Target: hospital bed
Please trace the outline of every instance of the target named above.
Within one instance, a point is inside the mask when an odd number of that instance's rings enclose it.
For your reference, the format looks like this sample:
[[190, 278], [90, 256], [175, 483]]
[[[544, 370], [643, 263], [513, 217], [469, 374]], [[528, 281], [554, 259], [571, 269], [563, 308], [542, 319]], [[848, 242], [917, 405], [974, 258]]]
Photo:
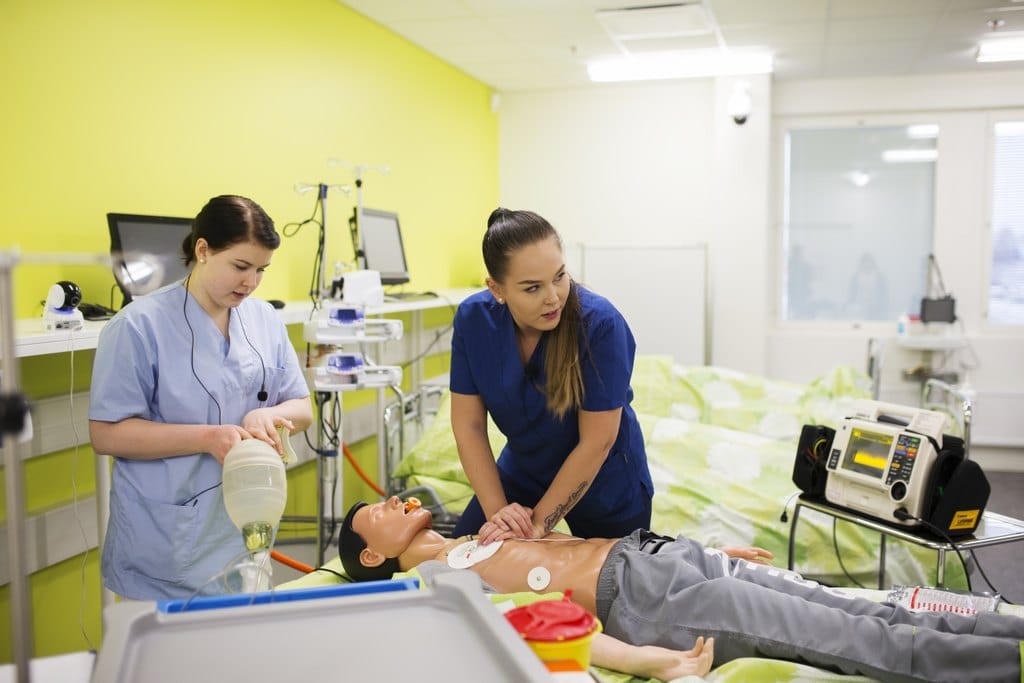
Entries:
[[[640, 420], [655, 488], [651, 528], [659, 533], [684, 534], [709, 545], [756, 545], [772, 551], [779, 562], [785, 563], [790, 530], [785, 514], [798, 490], [791, 480], [797, 440], [803, 424], [834, 425], [850, 413], [853, 401], [870, 396], [870, 380], [861, 372], [842, 366], [806, 385], [778, 381], [728, 369], [705, 366], [682, 366], [663, 356], [640, 356], [633, 372], [634, 408]], [[816, 513], [801, 521], [796, 546], [794, 568], [829, 585], [868, 586], [876, 580], [880, 539], [876, 533]], [[443, 396], [435, 417], [393, 470], [395, 491], [415, 487], [428, 489], [442, 504], [443, 515], [459, 514], [473, 495], [461, 467], [449, 421], [447, 396]], [[934, 553], [911, 545], [890, 543], [887, 549], [888, 573], [893, 584], [933, 584], [936, 570]], [[946, 568], [947, 586], [966, 588], [965, 572], [957, 558], [950, 558]], [[499, 453], [505, 439], [493, 423], [488, 423], [493, 452]]]
[[[790, 527], [785, 514], [798, 490], [791, 479], [797, 439], [804, 424], [835, 425], [850, 413], [854, 400], [871, 397], [871, 380], [865, 373], [841, 366], [808, 384], [783, 382], [723, 368], [679, 365], [667, 356], [639, 356], [633, 372], [634, 408], [641, 422], [655, 490], [651, 528], [660, 533], [683, 534], [711, 546], [754, 545], [773, 551], [778, 566], [785, 566]], [[421, 427], [391, 471], [392, 491], [428, 492], [424, 504], [434, 504], [437, 515], [458, 515], [473, 495], [461, 467], [451, 429], [447, 393], [431, 387], [431, 397], [418, 407], [401, 410]], [[859, 588], [877, 581], [879, 534], [808, 510], [802, 516], [795, 548], [795, 570], [828, 585], [851, 587], [873, 598], [885, 593]], [[857, 677], [845, 677], [794, 663], [756, 659], [735, 661], [712, 672], [707, 681], [867, 680]], [[887, 575], [893, 584], [935, 585], [935, 552], [890, 540], [887, 545]], [[927, 386], [928, 406], [948, 409], [952, 418], [951, 432], [962, 434], [971, 416], [956, 396], [949, 398], [952, 387]], [[965, 589], [967, 576], [957, 557], [950, 557], [946, 567], [946, 586]], [[500, 452], [505, 439], [491, 421], [488, 432], [495, 455]], [[301, 581], [330, 583], [334, 576], [322, 572]], [[604, 680], [627, 681], [631, 678], [605, 672]], [[340, 571], [337, 559], [328, 566]]]

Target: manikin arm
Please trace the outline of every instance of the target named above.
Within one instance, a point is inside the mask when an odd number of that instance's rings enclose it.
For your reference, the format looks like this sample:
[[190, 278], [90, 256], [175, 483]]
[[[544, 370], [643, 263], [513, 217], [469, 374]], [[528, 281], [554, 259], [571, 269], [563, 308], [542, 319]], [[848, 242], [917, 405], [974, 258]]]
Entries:
[[591, 643], [591, 661], [595, 665], [644, 678], [655, 678], [666, 681], [689, 675], [703, 676], [709, 672], [713, 663], [713, 639], [698, 638], [693, 649], [686, 651], [676, 651], [656, 646], [633, 646], [602, 633], [597, 633]]

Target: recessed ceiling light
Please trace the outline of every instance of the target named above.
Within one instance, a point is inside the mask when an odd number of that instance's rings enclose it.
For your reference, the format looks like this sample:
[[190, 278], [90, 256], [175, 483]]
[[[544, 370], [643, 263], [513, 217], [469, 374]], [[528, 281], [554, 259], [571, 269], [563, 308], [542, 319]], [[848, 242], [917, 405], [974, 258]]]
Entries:
[[1024, 60], [1024, 37], [1010, 37], [986, 39], [979, 42], [976, 61], [983, 63], [1014, 61]]
[[772, 55], [767, 53], [737, 52], [712, 49], [656, 53], [599, 60], [589, 63], [587, 68], [590, 79], [596, 82], [604, 82], [690, 78], [703, 78], [721, 76], [772, 73]]

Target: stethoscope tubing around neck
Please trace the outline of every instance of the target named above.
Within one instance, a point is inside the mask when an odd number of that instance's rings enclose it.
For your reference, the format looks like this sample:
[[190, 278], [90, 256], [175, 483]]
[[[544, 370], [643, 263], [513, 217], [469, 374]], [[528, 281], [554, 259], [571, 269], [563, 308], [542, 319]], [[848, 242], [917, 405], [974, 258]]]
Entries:
[[[192, 371], [196, 379], [217, 406], [221, 425], [223, 423], [223, 416], [219, 402], [200, 379], [195, 369], [194, 359], [195, 341], [195, 334], [187, 315], [187, 302], [190, 292], [188, 287], [191, 276], [191, 271], [184, 281], [185, 295], [183, 306], [183, 316], [190, 332], [191, 340], [190, 358]], [[247, 333], [240, 311], [236, 308], [235, 313], [238, 317], [239, 326], [247, 343], [259, 361], [261, 369], [261, 384], [256, 399], [261, 403], [266, 402], [269, 397], [266, 387], [267, 374], [265, 360], [252, 342]]]

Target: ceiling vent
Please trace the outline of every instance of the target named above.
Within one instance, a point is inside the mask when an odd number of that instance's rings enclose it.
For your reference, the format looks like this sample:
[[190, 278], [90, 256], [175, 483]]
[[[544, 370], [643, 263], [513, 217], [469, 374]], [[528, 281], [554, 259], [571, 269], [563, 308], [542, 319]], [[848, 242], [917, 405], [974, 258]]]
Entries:
[[598, 21], [611, 38], [618, 43], [629, 42], [633, 43], [645, 40], [662, 40], [670, 38], [704, 36], [713, 33], [713, 26], [701, 2], [693, 2], [631, 7], [612, 10], [603, 10], [596, 13]]

